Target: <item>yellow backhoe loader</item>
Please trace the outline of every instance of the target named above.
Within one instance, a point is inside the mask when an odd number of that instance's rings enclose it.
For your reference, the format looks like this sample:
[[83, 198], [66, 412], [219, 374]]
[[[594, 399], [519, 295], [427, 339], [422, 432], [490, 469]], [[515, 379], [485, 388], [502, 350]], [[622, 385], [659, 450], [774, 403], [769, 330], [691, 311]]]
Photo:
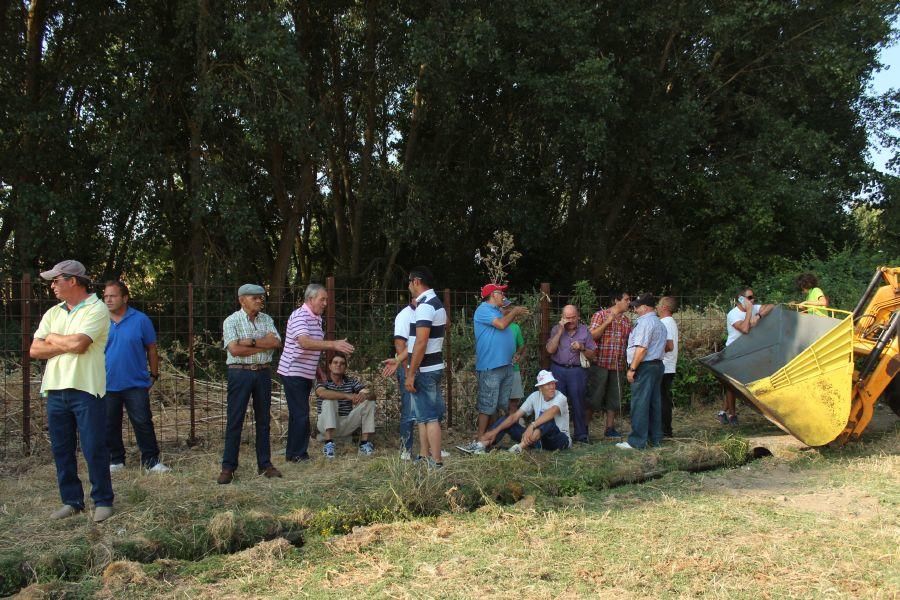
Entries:
[[718, 379], [760, 410], [769, 420], [807, 445], [819, 446], [834, 442], [841, 444], [858, 439], [871, 420], [875, 403], [882, 398], [900, 417], [900, 335], [900, 267], [879, 267], [853, 313], [826, 308], [827, 315], [807, 314], [802, 306], [778, 306], [752, 330], [721, 351], [700, 359], [701, 363], [712, 371]]

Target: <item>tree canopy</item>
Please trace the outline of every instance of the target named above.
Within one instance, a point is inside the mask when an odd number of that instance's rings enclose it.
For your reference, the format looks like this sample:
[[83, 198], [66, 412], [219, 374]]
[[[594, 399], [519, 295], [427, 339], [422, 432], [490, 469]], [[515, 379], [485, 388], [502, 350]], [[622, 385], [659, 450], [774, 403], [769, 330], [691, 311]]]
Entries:
[[522, 256], [509, 278], [518, 286], [590, 279], [599, 290], [614, 286], [693, 292], [752, 278], [777, 264], [861, 241], [852, 206], [869, 203], [896, 223], [898, 183], [875, 174], [867, 158], [867, 135], [872, 129], [887, 137], [897, 122], [897, 96], [871, 97], [866, 90], [881, 47], [894, 41], [897, 1], [675, 0], [671, 2], [556, 0], [255, 0], [129, 0], [13, 0], [0, 9], [0, 269], [14, 276], [74, 256], [99, 275], [201, 283], [264, 282], [274, 292], [330, 274], [359, 286], [396, 286], [407, 268], [430, 264], [444, 286], [475, 286], [483, 276], [474, 256], [496, 229], [510, 231]]

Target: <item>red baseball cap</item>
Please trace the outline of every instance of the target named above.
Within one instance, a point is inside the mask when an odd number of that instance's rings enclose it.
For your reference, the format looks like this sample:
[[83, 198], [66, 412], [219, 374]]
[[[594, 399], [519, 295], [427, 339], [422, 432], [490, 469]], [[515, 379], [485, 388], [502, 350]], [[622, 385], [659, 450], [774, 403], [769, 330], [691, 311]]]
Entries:
[[488, 296], [495, 291], [505, 292], [509, 286], [505, 285], [500, 285], [493, 283], [489, 283], [481, 288], [481, 297], [484, 298], [490, 297]]

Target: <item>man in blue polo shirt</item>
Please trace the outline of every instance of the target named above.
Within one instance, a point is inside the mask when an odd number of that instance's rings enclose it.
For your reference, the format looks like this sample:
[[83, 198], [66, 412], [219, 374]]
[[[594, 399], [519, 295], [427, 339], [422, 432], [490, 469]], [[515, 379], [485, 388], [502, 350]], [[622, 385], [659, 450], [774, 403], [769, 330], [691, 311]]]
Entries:
[[107, 410], [107, 442], [110, 452], [110, 471], [115, 472], [125, 468], [125, 451], [122, 435], [122, 414], [124, 405], [130, 420], [141, 455], [141, 465], [153, 473], [164, 473], [171, 470], [158, 459], [160, 454], [149, 405], [149, 390], [159, 377], [159, 360], [156, 344], [156, 333], [150, 320], [144, 313], [128, 306], [129, 290], [125, 283], [117, 281], [107, 281], [104, 291], [104, 301], [109, 311], [110, 327], [106, 350], [106, 367], [107, 381], [105, 401]]
[[474, 328], [476, 348], [476, 369], [478, 381], [477, 413], [477, 438], [465, 446], [457, 446], [461, 451], [469, 453], [481, 453], [482, 448], [478, 440], [485, 435], [492, 416], [498, 413], [507, 411], [514, 378], [512, 358], [516, 350], [516, 341], [514, 333], [510, 326], [517, 317], [529, 313], [525, 307], [513, 307], [505, 313], [501, 310], [508, 286], [490, 283], [482, 287], [481, 294], [483, 301], [477, 308], [474, 314]]

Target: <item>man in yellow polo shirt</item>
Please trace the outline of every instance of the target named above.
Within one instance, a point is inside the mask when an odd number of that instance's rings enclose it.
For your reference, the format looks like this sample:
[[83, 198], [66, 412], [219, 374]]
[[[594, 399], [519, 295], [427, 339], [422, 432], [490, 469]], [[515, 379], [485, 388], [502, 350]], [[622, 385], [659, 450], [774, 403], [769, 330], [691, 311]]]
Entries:
[[62, 302], [45, 313], [35, 334], [30, 350], [31, 358], [47, 360], [40, 392], [47, 397], [47, 422], [63, 506], [49, 515], [53, 519], [61, 519], [83, 511], [85, 507], [83, 487], [77, 472], [76, 441], [80, 440], [82, 451], [86, 460], [92, 487], [91, 496], [95, 506], [93, 518], [96, 523], [112, 516], [113, 493], [110, 472], [110, 456], [106, 441], [106, 409], [103, 399], [106, 390], [105, 349], [109, 327], [108, 307], [90, 290], [91, 282], [82, 263], [67, 259], [41, 274], [42, 279], [48, 280], [55, 295]]

